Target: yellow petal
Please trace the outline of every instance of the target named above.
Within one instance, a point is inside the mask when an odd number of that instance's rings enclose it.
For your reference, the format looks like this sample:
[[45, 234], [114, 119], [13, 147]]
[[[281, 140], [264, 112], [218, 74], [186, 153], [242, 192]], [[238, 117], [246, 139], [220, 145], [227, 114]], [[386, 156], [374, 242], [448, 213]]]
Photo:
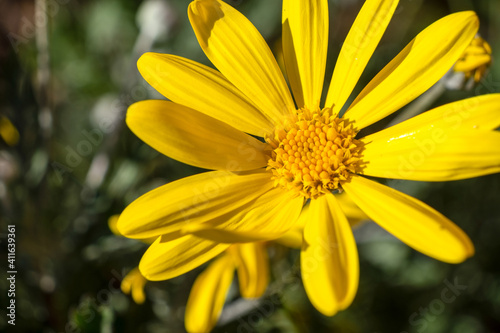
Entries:
[[472, 56], [459, 63], [454, 67], [454, 71], [458, 72], [462, 71], [465, 72], [474, 70], [481, 66], [483, 66], [487, 65], [491, 63], [491, 56], [486, 54], [482, 55], [480, 55]]
[[[119, 236], [123, 236], [119, 231], [117, 226], [119, 218], [119, 214], [114, 214], [116, 215], [112, 215], [108, 220], [108, 226], [113, 233], [114, 234]], [[153, 243], [156, 239], [158, 237], [152, 237], [148, 238], [140, 239], [142, 241], [147, 244], [149, 244]], [[174, 237], [177, 238], [179, 237]]]
[[132, 297], [135, 303], [140, 304], [144, 303], [146, 298], [144, 290], [145, 285], [147, 281], [142, 275], [137, 267], [136, 267], [127, 274], [124, 278], [121, 283], [121, 290], [126, 294], [131, 294]]
[[331, 316], [347, 307], [352, 303], [357, 290], [359, 278], [359, 265], [356, 244], [349, 224], [333, 194], [328, 194], [311, 201], [309, 210], [310, 218], [304, 229], [304, 242], [301, 253], [301, 270], [303, 282], [306, 292], [312, 304], [324, 315]]
[[[282, 236], [274, 241], [278, 243], [291, 248], [301, 248], [303, 240], [303, 230], [308, 220], [310, 220], [309, 212], [309, 205], [304, 206], [298, 219], [294, 226]], [[352, 200], [346, 193], [335, 196], [352, 229], [360, 225], [362, 221], [370, 219]]]
[[281, 123], [282, 118], [290, 114], [295, 108], [287, 86], [282, 74], [268, 46], [256, 28], [242, 14], [226, 3], [216, 0], [196, 0], [189, 5], [188, 15], [200, 45], [209, 59], [227, 79], [246, 95], [259, 109], [277, 124]]
[[413, 131], [386, 141], [374, 141], [366, 144], [363, 153], [363, 160], [368, 163], [361, 173], [369, 176], [426, 181], [447, 181], [471, 178], [494, 173], [500, 172], [500, 132], [495, 131], [473, 130], [446, 131], [446, 128], [431, 125], [430, 127]]
[[120, 232], [118, 231], [117, 224], [119, 218], [119, 214], [114, 214], [108, 218], [108, 226], [111, 231], [113, 234], [121, 236]]
[[307, 222], [310, 218], [308, 211], [309, 211], [309, 204], [303, 207], [299, 217], [293, 227], [289, 230], [282, 236], [275, 240], [278, 243], [291, 248], [295, 248], [299, 249], [302, 247], [303, 237], [303, 230]]
[[470, 11], [452, 14], [445, 17], [431, 25], [423, 31], [404, 48], [365, 88], [358, 96], [347, 111], [344, 117], [355, 121], [357, 129], [361, 129], [391, 114], [417, 97], [431, 87], [449, 70], [462, 54], [473, 38], [478, 29], [478, 19], [475, 13]]
[[282, 236], [275, 240], [275, 242], [287, 247], [292, 248], [299, 249], [302, 247], [303, 237], [303, 229], [293, 228], [288, 231]]
[[154, 53], [145, 53], [138, 61], [138, 69], [146, 81], [158, 91], [172, 101], [196, 110], [230, 125], [235, 128], [247, 133], [262, 137], [272, 129], [272, 123], [254, 106], [252, 102], [217, 71], [196, 62], [178, 56]]
[[488, 94], [461, 100], [441, 106], [411, 118], [405, 121], [365, 137], [363, 140], [367, 142], [382, 141], [390, 141], [395, 138], [402, 137], [414, 132], [434, 128], [441, 128], [448, 133], [452, 131], [461, 130], [479, 129], [484, 130], [494, 130], [500, 126], [500, 94]]
[[474, 248], [468, 236], [458, 227], [440, 213], [422, 202], [396, 190], [359, 176], [353, 176], [350, 182], [342, 185], [345, 190], [359, 207], [365, 211], [370, 218], [396, 237], [414, 249], [441, 261], [458, 264], [474, 254]]
[[363, 210], [361, 210], [347, 194], [343, 193], [335, 196], [344, 214], [347, 218], [352, 228], [353, 228], [359, 225], [361, 221], [370, 219]]
[[150, 246], [143, 256], [139, 264], [139, 268], [143, 276], [150, 280], [156, 281], [170, 279], [185, 273], [201, 265], [226, 250], [231, 244], [223, 244], [203, 239], [190, 235], [185, 236], [168, 242], [161, 242], [159, 238]]
[[207, 169], [237, 171], [250, 170], [265, 166], [269, 157], [264, 153], [268, 146], [256, 139], [220, 121], [189, 108], [169, 101], [155, 100], [147, 100], [136, 103], [129, 107], [126, 120], [128, 126], [138, 137], [157, 150], [170, 157], [187, 164]]
[[215, 325], [219, 317], [225, 301], [227, 293], [232, 283], [235, 268], [231, 257], [225, 255], [215, 261], [203, 272], [196, 279], [190, 293], [186, 307], [185, 318], [185, 326], [188, 333], [196, 333], [209, 332]]
[[127, 206], [120, 216], [117, 226], [119, 231], [125, 236], [131, 238], [145, 238], [158, 236], [177, 231], [190, 223], [200, 224], [218, 217], [238, 214], [240, 210], [249, 209], [248, 206], [257, 198], [271, 189], [273, 185], [268, 172], [256, 172], [239, 175], [223, 171], [208, 172], [184, 178], [160, 187], [145, 194]]
[[281, 236], [293, 227], [298, 218], [303, 205], [303, 197], [295, 197], [294, 193], [285, 191], [280, 188], [274, 188], [249, 203], [245, 209], [241, 209], [236, 215], [226, 216], [222, 216], [202, 224], [190, 223], [181, 230], [186, 233], [192, 233], [198, 236], [220, 242], [228, 243], [247, 242], [276, 239]]
[[374, 1], [366, 1], [358, 15], [347, 36], [344, 42], [337, 61], [331, 81], [325, 104], [326, 108], [334, 106], [334, 111], [339, 112], [349, 97], [385, 31], [388, 24], [399, 2], [395, 0], [376, 0]]
[[257, 242], [238, 244], [230, 248], [231, 252], [233, 255], [237, 264], [237, 270], [241, 296], [247, 298], [257, 298], [262, 296], [266, 289], [269, 281], [269, 261], [265, 243]]
[[307, 1], [285, 0], [283, 4], [282, 30], [283, 52], [285, 66], [292, 90], [298, 107], [308, 107], [311, 111], [319, 108], [322, 93], [328, 44], [328, 4], [327, 0], [315, 0]]

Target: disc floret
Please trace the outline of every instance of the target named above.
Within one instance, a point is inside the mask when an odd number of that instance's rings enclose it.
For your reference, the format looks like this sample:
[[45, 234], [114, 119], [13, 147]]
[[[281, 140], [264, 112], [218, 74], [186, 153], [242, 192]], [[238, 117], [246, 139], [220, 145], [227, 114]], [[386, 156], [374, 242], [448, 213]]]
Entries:
[[361, 141], [354, 139], [357, 132], [349, 121], [332, 113], [331, 108], [320, 109], [312, 111], [304, 108], [298, 110], [295, 116], [288, 120], [284, 127], [276, 128], [273, 136], [265, 139], [273, 148], [271, 159], [269, 160], [267, 169], [272, 171], [275, 186], [280, 186], [287, 189], [296, 191], [301, 195], [307, 198], [316, 198], [326, 193], [336, 190], [341, 190], [342, 183], [348, 180], [351, 174], [359, 171], [361, 160]]

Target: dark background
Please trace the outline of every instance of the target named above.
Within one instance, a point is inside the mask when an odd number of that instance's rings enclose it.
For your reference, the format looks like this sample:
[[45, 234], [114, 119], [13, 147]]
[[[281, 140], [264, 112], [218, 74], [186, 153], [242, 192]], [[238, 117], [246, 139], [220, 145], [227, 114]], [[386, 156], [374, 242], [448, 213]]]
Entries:
[[[20, 138], [0, 138], [0, 208], [1, 290], [0, 332], [183, 332], [183, 313], [190, 287], [201, 268], [169, 281], [148, 283], [146, 287], [147, 301], [140, 306], [118, 290], [120, 279], [137, 264], [147, 245], [112, 234], [108, 227], [108, 217], [119, 213], [136, 197], [162, 184], [202, 171], [182, 164], [158, 153], [135, 137], [124, 124], [125, 109], [135, 101], [161, 97], [142, 80], [134, 64], [140, 55], [149, 50], [180, 55], [210, 65], [198, 45], [187, 18], [188, 1], [62, 0], [15, 1], [1, 0], [0, 5], [0, 115], [17, 129]], [[391, 185], [424, 201], [450, 218], [466, 231], [476, 246], [476, 255], [463, 264], [453, 265], [438, 262], [414, 251], [369, 223], [356, 232], [361, 264], [361, 278], [357, 297], [350, 308], [331, 318], [322, 316], [311, 306], [297, 277], [298, 251], [275, 246], [269, 250], [273, 260], [272, 273], [275, 279], [262, 302], [241, 317], [233, 316], [237, 285], [230, 292], [224, 321], [214, 332], [460, 332], [500, 332], [500, 174], [440, 184], [398, 181]], [[452, 12], [475, 9], [481, 20], [480, 34], [490, 42], [496, 62], [482, 83], [468, 91], [448, 91], [432, 105], [500, 90], [500, 15], [500, 1], [494, 0], [402, 0], [380, 45], [356, 88], [357, 92], [420, 31], [434, 21]], [[229, 2], [250, 19], [274, 49], [281, 32], [281, 0], [240, 0]], [[327, 83], [343, 40], [363, 1], [330, 1], [330, 42]], [[16, 326], [7, 325], [6, 234], [10, 224], [16, 225]], [[450, 285], [455, 285], [454, 294], [449, 293]]]

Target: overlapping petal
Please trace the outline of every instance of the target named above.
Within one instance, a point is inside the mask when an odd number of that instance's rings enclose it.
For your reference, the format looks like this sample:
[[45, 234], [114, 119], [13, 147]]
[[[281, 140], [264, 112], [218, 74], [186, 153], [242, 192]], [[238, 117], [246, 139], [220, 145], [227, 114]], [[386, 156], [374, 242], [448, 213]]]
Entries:
[[374, 1], [366, 1], [359, 13], [348, 34], [344, 42], [335, 66], [325, 104], [326, 107], [333, 107], [334, 112], [338, 113], [341, 109], [349, 97], [384, 33], [396, 8], [399, 1], [393, 0], [376, 0]]
[[221, 216], [235, 216], [251, 209], [251, 203], [272, 188], [272, 183], [267, 172], [263, 171], [239, 175], [224, 171], [213, 171], [187, 177], [162, 186], [143, 195], [127, 206], [120, 216], [117, 227], [122, 234], [130, 238], [145, 238], [158, 236], [177, 231], [191, 223], [200, 224]]
[[425, 181], [447, 181], [465, 179], [500, 172], [500, 132], [494, 131], [474, 130], [446, 131], [446, 127], [441, 127], [437, 124], [423, 129], [419, 129], [385, 141], [377, 140], [366, 144], [363, 157], [367, 162], [361, 173], [377, 177]]
[[352, 303], [357, 290], [359, 278], [359, 265], [356, 244], [349, 224], [333, 194], [328, 194], [310, 202], [309, 220], [304, 229], [304, 242], [301, 254], [301, 268], [303, 283], [308, 296], [314, 306], [325, 315], [331, 316], [347, 307]]
[[348, 195], [344, 193], [335, 196], [344, 214], [347, 218], [352, 228], [359, 225], [361, 221], [370, 219], [369, 218], [364, 211], [360, 209]]
[[265, 243], [259, 242], [254, 242], [252, 243], [246, 243], [235, 245], [229, 249], [233, 255], [237, 264], [237, 272], [241, 295], [246, 298], [259, 298], [265, 291], [269, 281], [269, 261]]
[[402, 137], [414, 132], [433, 128], [440, 128], [445, 129], [447, 134], [452, 131], [478, 129], [483, 130], [492, 130], [500, 127], [500, 94], [488, 94], [465, 99], [443, 105], [411, 118], [405, 121], [365, 137], [364, 141], [369, 142], [379, 141], [382, 142], [389, 142], [394, 138]]
[[204, 239], [191, 235], [187, 235], [167, 242], [162, 242], [159, 237], [147, 250], [140, 261], [139, 268], [143, 276], [149, 280], [158, 281], [173, 278], [185, 273], [201, 265], [226, 250], [231, 245], [219, 243]]
[[307, 1], [283, 0], [282, 33], [283, 53], [286, 71], [293, 94], [298, 107], [306, 107], [312, 110], [319, 108], [323, 86], [328, 44], [328, 4], [327, 0], [315, 0]]
[[264, 240], [270, 240], [278, 238], [292, 228], [299, 217], [304, 201], [303, 197], [294, 195], [295, 193], [288, 192], [280, 188], [274, 188], [248, 203], [248, 207], [239, 210], [236, 214], [229, 217], [221, 216], [205, 223], [190, 223], [181, 230], [186, 233], [191, 233], [209, 239], [220, 242], [229, 243], [250, 242]]
[[215, 325], [219, 317], [223, 307], [227, 293], [231, 285], [233, 279], [235, 267], [230, 256], [225, 255], [215, 261], [203, 272], [197, 278], [191, 290], [186, 307], [185, 318], [185, 324], [186, 330], [190, 333], [196, 333], [209, 332]]
[[478, 29], [478, 18], [474, 12], [461, 12], [446, 16], [429, 26], [412, 40], [362, 91], [351, 105], [345, 116], [349, 119], [355, 121], [357, 128], [361, 129], [391, 114], [417, 97], [437, 82], [453, 65], [473, 39]]
[[265, 114], [276, 124], [280, 124], [283, 118], [290, 114], [295, 108], [293, 101], [283, 76], [273, 55], [265, 41], [257, 30], [247, 18], [229, 5], [219, 0], [195, 0], [189, 6], [188, 13], [190, 21], [200, 45], [209, 59], [226, 78], [240, 90]]
[[266, 151], [268, 145], [220, 121], [192, 109], [173, 102], [160, 100], [147, 100], [136, 103], [129, 107], [126, 120], [128, 126], [138, 137], [160, 152], [174, 159], [187, 164], [207, 169], [235, 171], [252, 170], [266, 165], [268, 158]]
[[172, 101], [196, 110], [228, 124], [237, 129], [253, 135], [260, 136], [272, 130], [272, 123], [254, 105], [250, 100], [235, 87], [219, 72], [194, 61], [173, 55], [154, 53], [149, 52], [142, 55], [137, 64], [140, 72], [144, 79], [159, 92]]
[[309, 204], [303, 207], [299, 217], [296, 222], [291, 229], [287, 231], [284, 235], [275, 240], [276, 242], [288, 247], [300, 249], [302, 247], [303, 239], [303, 231], [306, 224], [309, 218]]
[[458, 264], [474, 254], [474, 248], [468, 236], [457, 226], [437, 211], [418, 200], [386, 186], [356, 175], [351, 178], [350, 182], [343, 184], [343, 188], [359, 207], [365, 211], [370, 218], [396, 237], [414, 249], [441, 261]]

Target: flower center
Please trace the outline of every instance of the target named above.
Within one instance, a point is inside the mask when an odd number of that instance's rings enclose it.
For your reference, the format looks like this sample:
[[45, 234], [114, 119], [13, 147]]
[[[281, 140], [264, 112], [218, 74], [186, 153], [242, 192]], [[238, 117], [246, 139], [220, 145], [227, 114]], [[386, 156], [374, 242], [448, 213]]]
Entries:
[[274, 136], [265, 139], [273, 148], [271, 159], [269, 160], [267, 169], [272, 171], [276, 186], [281, 186], [287, 189], [296, 191], [306, 198], [316, 198], [334, 190], [341, 190], [342, 183], [348, 180], [351, 174], [360, 170], [362, 143], [354, 138], [357, 132], [347, 120], [339, 118], [331, 112], [330, 107], [322, 110], [312, 111], [305, 109], [299, 109], [296, 116], [281, 128], [275, 129]]

